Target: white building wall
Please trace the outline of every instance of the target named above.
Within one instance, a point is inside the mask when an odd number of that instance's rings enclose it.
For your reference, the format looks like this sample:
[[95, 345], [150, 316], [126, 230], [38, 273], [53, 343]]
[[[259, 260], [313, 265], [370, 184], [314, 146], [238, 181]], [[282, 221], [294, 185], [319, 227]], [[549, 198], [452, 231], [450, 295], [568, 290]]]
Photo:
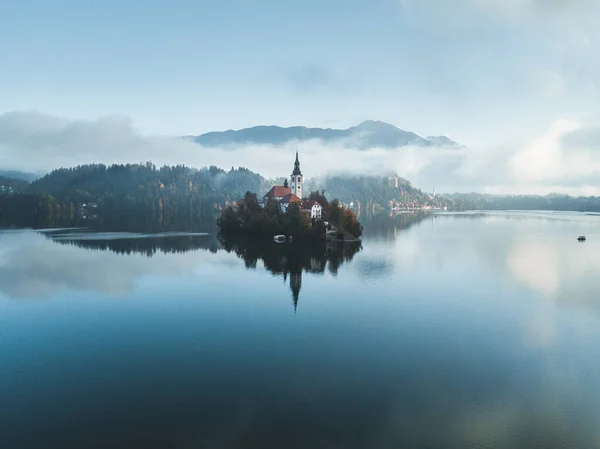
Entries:
[[313, 205], [311, 209], [311, 218], [315, 218], [317, 219], [321, 218], [322, 214], [322, 207], [319, 205]]
[[297, 196], [302, 199], [303, 197], [302, 193], [303, 191], [303, 176], [301, 175], [292, 175], [291, 178], [291, 193], [295, 194]]

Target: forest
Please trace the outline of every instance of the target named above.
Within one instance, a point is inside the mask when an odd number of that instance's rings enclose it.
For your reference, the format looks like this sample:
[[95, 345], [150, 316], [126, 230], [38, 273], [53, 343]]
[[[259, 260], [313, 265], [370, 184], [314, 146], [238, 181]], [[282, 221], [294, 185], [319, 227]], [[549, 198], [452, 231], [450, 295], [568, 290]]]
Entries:
[[241, 196], [248, 190], [265, 191], [272, 185], [261, 176], [243, 167], [226, 171], [213, 166], [201, 169], [195, 169], [181, 165], [157, 167], [149, 162], [145, 164], [112, 165], [94, 164], [56, 170], [28, 185], [14, 195], [0, 195], [0, 224], [4, 226], [39, 227], [80, 225], [83, 221], [105, 229], [131, 230], [141, 228], [148, 232], [173, 229], [193, 231], [214, 228], [214, 220], [222, 207]]

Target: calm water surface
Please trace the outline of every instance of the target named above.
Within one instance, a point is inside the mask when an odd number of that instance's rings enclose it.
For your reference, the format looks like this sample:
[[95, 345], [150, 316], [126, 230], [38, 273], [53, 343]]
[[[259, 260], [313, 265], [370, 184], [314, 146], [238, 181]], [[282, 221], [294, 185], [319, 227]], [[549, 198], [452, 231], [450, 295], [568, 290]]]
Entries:
[[[367, 222], [362, 249], [313, 248], [230, 242], [219, 243], [212, 235], [138, 236], [65, 230], [48, 232], [16, 231], [0, 233], [0, 447], [4, 449], [52, 448], [343, 448], [600, 448], [600, 217], [568, 214], [498, 213], [429, 217], [417, 223], [405, 218]], [[585, 244], [575, 241], [580, 233], [589, 236]]]

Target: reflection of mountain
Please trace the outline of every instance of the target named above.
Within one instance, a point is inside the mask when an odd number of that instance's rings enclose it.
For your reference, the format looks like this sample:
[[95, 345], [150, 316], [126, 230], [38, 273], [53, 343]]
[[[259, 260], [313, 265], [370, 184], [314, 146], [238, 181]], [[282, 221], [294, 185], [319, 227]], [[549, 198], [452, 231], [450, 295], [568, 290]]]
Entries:
[[345, 262], [350, 262], [357, 253], [363, 248], [359, 245], [316, 243], [308, 245], [304, 244], [272, 244], [246, 239], [222, 239], [221, 244], [227, 252], [235, 252], [237, 256], [244, 260], [245, 264], [248, 268], [255, 268], [260, 259], [263, 263], [265, 268], [273, 274], [281, 274], [286, 281], [289, 274], [289, 283], [293, 298], [294, 309], [296, 309], [302, 282], [302, 273], [307, 272], [317, 274], [321, 274], [328, 270], [331, 274], [336, 275], [341, 265]]
[[202, 249], [215, 253], [219, 248], [219, 243], [213, 235], [205, 234], [179, 233], [150, 234], [116, 233], [90, 233], [86, 231], [62, 230], [62, 231], [45, 232], [46, 237], [59, 244], [76, 246], [82, 248], [101, 251], [110, 251], [120, 254], [126, 254], [139, 253], [152, 258], [157, 252], [168, 253], [182, 253]]

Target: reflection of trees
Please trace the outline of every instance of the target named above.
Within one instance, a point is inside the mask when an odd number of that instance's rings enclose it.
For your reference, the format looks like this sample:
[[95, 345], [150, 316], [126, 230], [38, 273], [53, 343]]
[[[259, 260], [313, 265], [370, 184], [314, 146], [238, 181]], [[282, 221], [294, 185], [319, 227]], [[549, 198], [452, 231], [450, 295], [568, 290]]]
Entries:
[[159, 237], [155, 236], [150, 236], [146, 238], [103, 238], [99, 235], [97, 239], [93, 238], [94, 234], [82, 233], [82, 235], [86, 237], [82, 239], [75, 236], [68, 238], [74, 234], [67, 234], [60, 232], [46, 233], [46, 236], [55, 242], [60, 244], [76, 246], [82, 248], [101, 251], [110, 251], [120, 254], [128, 254], [136, 253], [145, 255], [151, 257], [158, 252], [166, 253], [183, 253], [201, 249], [210, 251], [216, 253], [219, 248], [219, 244], [215, 237], [211, 235], [181, 235], [169, 236], [168, 234]]
[[350, 262], [353, 258], [362, 248], [360, 244], [327, 243], [323, 242], [307, 244], [298, 243], [286, 244], [265, 243], [264, 241], [240, 238], [221, 238], [221, 244], [227, 252], [233, 252], [244, 261], [247, 268], [256, 268], [258, 261], [262, 261], [265, 268], [275, 275], [282, 275], [286, 282], [289, 274], [289, 283], [293, 298], [294, 309], [296, 309], [302, 282], [302, 273], [307, 272], [317, 274], [322, 274], [327, 270], [335, 276], [344, 262]]

